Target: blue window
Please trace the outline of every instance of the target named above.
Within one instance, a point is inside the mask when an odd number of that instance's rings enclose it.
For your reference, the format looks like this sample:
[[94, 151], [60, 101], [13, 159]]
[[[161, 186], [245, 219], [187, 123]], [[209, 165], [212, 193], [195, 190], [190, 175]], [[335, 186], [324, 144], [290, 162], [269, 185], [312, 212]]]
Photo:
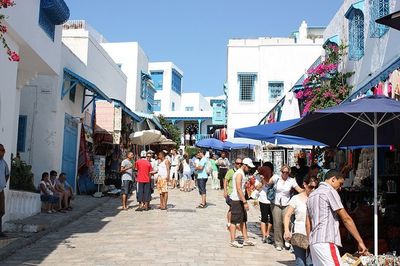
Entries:
[[154, 111], [153, 107], [154, 105], [154, 95], [155, 93], [154, 89], [150, 88], [147, 88], [148, 92], [147, 90], [147, 109], [149, 113], [150, 111], [150, 113]]
[[161, 100], [154, 100], [153, 109], [154, 112], [159, 111], [161, 111]]
[[171, 111], [175, 111], [175, 104], [173, 101], [171, 104]]
[[156, 90], [162, 90], [163, 88], [163, 71], [153, 71], [155, 72], [151, 72], [151, 78], [154, 84]]
[[284, 83], [282, 82], [277, 82], [273, 81], [275, 82], [269, 82], [268, 84], [268, 88], [269, 102], [278, 102], [283, 95], [284, 89]]
[[194, 107], [192, 106], [186, 106], [185, 109], [185, 111], [194, 111]]
[[379, 38], [383, 36], [389, 29], [389, 27], [375, 22], [378, 19], [389, 14], [389, 0], [370, 0], [369, 5], [370, 3], [370, 17], [369, 32], [369, 36], [373, 38]]
[[65, 4], [64, 0], [40, 0], [39, 23], [39, 25], [54, 42], [55, 28], [56, 25], [61, 25], [69, 19], [70, 13], [68, 6]]
[[172, 69], [172, 90], [179, 94], [181, 94], [181, 85], [182, 75], [181, 75], [174, 69]]
[[250, 102], [254, 101], [255, 85], [255, 81], [258, 75], [254, 74], [238, 74], [239, 86], [239, 100], [242, 101], [246, 101]]
[[358, 4], [363, 4], [363, 1], [359, 2], [359, 3], [352, 5], [346, 14], [346, 17], [349, 21], [349, 60], [358, 60], [362, 58], [364, 54], [364, 15], [361, 8], [357, 7]]
[[69, 92], [69, 97], [70, 101], [75, 102], [76, 92], [76, 82], [71, 88]]
[[18, 128], [18, 132], [17, 147], [17, 151], [20, 152], [25, 152], [26, 135], [27, 127], [27, 116], [23, 115], [20, 115], [19, 117]]

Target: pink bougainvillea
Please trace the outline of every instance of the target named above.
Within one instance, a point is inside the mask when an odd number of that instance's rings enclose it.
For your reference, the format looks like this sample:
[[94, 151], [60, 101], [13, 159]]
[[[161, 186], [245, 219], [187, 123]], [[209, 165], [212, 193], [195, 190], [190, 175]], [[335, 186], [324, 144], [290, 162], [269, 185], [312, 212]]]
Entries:
[[347, 97], [351, 88], [346, 81], [353, 73], [342, 73], [338, 70], [338, 66], [345, 52], [346, 46], [344, 45], [329, 45], [325, 47], [326, 59], [315, 67], [311, 68], [307, 71], [307, 76], [302, 83], [303, 87], [303, 90], [299, 91], [295, 95], [297, 99], [301, 100], [303, 104], [303, 108], [302, 115], [315, 110], [324, 108], [339, 104]]
[[[7, 43], [4, 35], [6, 34], [8, 30], [6, 26], [4, 24], [4, 20], [6, 19], [6, 15], [0, 14], [0, 39], [7, 54], [10, 61], [14, 61], [16, 62], [20, 61], [20, 56], [15, 51], [11, 50], [11, 49]], [[0, 9], [4, 8], [8, 8], [14, 6], [15, 2], [12, 0], [0, 0]]]

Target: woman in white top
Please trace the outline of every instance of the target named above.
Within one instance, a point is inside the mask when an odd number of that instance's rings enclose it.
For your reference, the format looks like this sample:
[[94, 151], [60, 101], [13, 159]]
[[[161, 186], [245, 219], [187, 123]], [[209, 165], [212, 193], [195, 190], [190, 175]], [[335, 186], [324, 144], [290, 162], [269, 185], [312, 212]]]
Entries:
[[159, 160], [158, 169], [157, 181], [156, 179], [157, 188], [160, 194], [160, 209], [162, 210], [166, 210], [167, 208], [168, 194], [168, 185], [170, 174], [170, 164], [169, 160], [165, 158], [165, 152], [161, 151], [158, 156]]
[[291, 195], [291, 190], [294, 189], [299, 193], [303, 192], [303, 189], [301, 189], [294, 178], [290, 177], [290, 167], [287, 165], [283, 165], [281, 168], [281, 176], [275, 176], [269, 180], [268, 185], [272, 186], [272, 185], [276, 187], [275, 199], [273, 203], [272, 212], [274, 228], [274, 234], [275, 246], [278, 251], [281, 251], [283, 248], [283, 221], [287, 208]]
[[189, 192], [190, 190], [190, 184], [192, 171], [191, 170], [189, 157], [187, 153], [186, 152], [183, 156], [183, 161], [181, 162], [183, 166], [183, 174], [182, 178], [183, 186], [181, 189], [182, 191]]
[[[292, 197], [290, 201], [284, 219], [284, 236], [285, 240], [289, 241], [292, 237], [289, 227], [290, 219], [293, 214], [295, 215], [294, 227], [293, 234], [300, 234], [306, 236], [306, 224], [305, 226], [307, 209], [306, 204], [308, 197], [313, 190], [317, 187], [319, 182], [317, 178], [309, 175], [305, 179], [303, 184], [305, 189], [304, 192], [301, 193]], [[310, 256], [307, 256], [307, 250], [292, 244], [296, 260], [296, 266], [311, 265]]]

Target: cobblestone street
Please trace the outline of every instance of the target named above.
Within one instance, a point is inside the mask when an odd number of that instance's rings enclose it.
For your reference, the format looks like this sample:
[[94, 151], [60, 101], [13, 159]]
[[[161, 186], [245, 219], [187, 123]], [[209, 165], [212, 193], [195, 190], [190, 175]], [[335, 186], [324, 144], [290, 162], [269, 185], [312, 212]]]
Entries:
[[[48, 234], [34, 244], [19, 251], [0, 264], [5, 265], [149, 265], [254, 265], [293, 265], [294, 256], [287, 251], [278, 252], [270, 245], [261, 243], [259, 235], [258, 209], [252, 206], [249, 215], [249, 226], [250, 234], [257, 246], [238, 249], [228, 246], [229, 238], [225, 226], [225, 219], [227, 207], [224, 202], [221, 191], [212, 191], [208, 189], [209, 207], [205, 209], [195, 209], [199, 201], [197, 190], [187, 193], [176, 190], [170, 191], [168, 212], [156, 209], [146, 212], [134, 212], [137, 205], [134, 195], [131, 198], [129, 211], [120, 211], [119, 206], [119, 199], [112, 199], [105, 204], [56, 232]], [[152, 202], [152, 207], [157, 208], [158, 196]]]

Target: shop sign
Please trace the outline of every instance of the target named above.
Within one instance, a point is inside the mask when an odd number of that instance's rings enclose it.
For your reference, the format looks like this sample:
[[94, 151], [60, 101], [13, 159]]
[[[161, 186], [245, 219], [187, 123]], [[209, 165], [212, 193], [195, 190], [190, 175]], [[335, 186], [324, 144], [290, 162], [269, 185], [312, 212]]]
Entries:
[[105, 179], [105, 172], [106, 160], [105, 156], [95, 155], [94, 158], [94, 171], [93, 182], [96, 184], [103, 184]]

